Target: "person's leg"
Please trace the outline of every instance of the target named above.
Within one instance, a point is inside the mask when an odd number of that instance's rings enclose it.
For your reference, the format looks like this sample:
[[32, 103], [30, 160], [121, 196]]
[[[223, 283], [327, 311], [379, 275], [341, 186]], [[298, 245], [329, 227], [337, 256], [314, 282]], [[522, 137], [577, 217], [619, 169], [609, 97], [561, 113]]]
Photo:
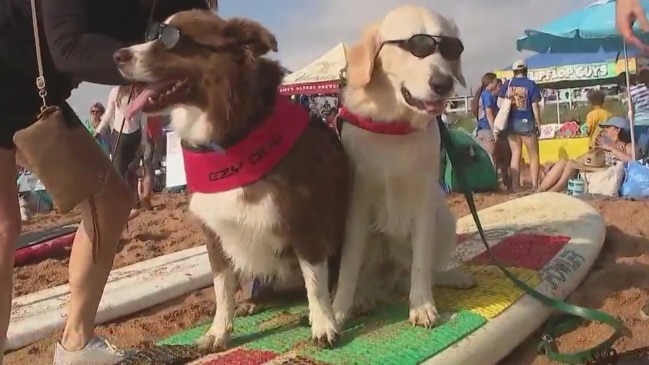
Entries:
[[131, 191], [133, 205], [129, 215], [131, 219], [135, 217], [139, 214], [138, 210], [134, 208], [135, 204], [138, 200], [137, 187], [137, 176], [130, 172], [130, 166], [135, 160], [140, 143], [141, 138], [138, 132], [124, 134], [119, 135], [114, 132], [115, 150], [115, 154], [113, 158], [114, 165], [119, 175], [127, 184]]
[[549, 189], [549, 191], [556, 192], [562, 192], [566, 190], [569, 180], [577, 176], [578, 170], [574, 168], [572, 164], [569, 162], [565, 164], [565, 165], [561, 175], [559, 179], [555, 185]]
[[509, 133], [507, 136], [511, 152], [510, 169], [509, 167], [510, 176], [511, 180], [512, 190], [516, 191], [520, 190], [521, 186], [520, 181], [520, 165], [522, 153], [522, 144], [521, 137], [514, 133]]
[[2, 363], [10, 314], [11, 310], [13, 286], [13, 271], [16, 242], [20, 233], [21, 227], [20, 211], [18, 201], [18, 191], [16, 181], [17, 171], [15, 163], [15, 153], [7, 149], [0, 148], [0, 192], [0, 294], [0, 338], [0, 364]]
[[150, 137], [144, 147], [142, 162], [143, 166], [142, 191], [140, 198], [140, 203], [142, 208], [149, 210], [153, 209], [151, 202], [151, 196], [153, 192], [154, 174], [154, 160], [155, 148]]
[[[119, 356], [110, 346], [94, 337], [94, 328], [97, 309], [110, 271], [112, 267], [118, 241], [127, 221], [133, 203], [131, 191], [116, 170], [112, 169], [103, 191], [94, 198], [97, 222], [93, 225], [93, 210], [88, 202], [81, 203], [82, 220], [73, 243], [69, 266], [69, 285], [71, 294], [68, 315], [62, 338], [55, 355], [55, 364], [80, 364], [91, 359], [98, 361], [111, 360], [111, 356]], [[99, 240], [97, 244], [93, 243], [93, 226], [97, 227]]]
[[494, 155], [496, 146], [495, 144], [496, 140], [493, 134], [490, 130], [478, 130], [476, 137], [481, 144], [484, 149], [488, 154], [495, 167]]
[[563, 173], [565, 166], [570, 163], [566, 160], [561, 159], [554, 164], [549, 170], [545, 176], [542, 180], [537, 190], [539, 192], [544, 192], [550, 190], [560, 179]]
[[539, 148], [538, 139], [535, 133], [521, 136], [522, 141], [526, 147], [528, 154], [530, 163], [530, 174], [532, 185], [532, 189], [535, 190], [539, 187], [539, 173], [540, 163]]

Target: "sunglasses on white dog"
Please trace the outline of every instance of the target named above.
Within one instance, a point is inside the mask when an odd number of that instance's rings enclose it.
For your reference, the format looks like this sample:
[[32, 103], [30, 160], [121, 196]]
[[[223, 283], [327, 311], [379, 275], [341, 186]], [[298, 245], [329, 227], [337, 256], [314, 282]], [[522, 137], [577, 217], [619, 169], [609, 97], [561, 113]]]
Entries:
[[464, 47], [461, 41], [457, 38], [437, 35], [421, 34], [416, 34], [407, 39], [395, 40], [390, 40], [382, 42], [381, 46], [386, 44], [391, 45], [395, 45], [409, 52], [414, 56], [418, 58], [425, 58], [437, 52], [445, 59], [449, 61], [455, 61], [459, 59], [464, 50]]

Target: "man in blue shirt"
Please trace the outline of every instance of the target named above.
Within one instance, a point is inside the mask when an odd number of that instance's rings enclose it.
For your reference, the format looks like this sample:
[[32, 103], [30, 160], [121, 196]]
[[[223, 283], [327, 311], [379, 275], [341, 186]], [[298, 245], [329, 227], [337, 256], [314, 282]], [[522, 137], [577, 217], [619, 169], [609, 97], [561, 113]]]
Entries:
[[514, 77], [503, 84], [499, 94], [499, 102], [503, 99], [509, 99], [511, 103], [510, 115], [508, 119], [507, 134], [512, 154], [510, 167], [513, 190], [520, 190], [520, 163], [522, 151], [522, 147], [524, 143], [529, 155], [532, 187], [535, 191], [538, 187], [539, 161], [538, 133], [541, 122], [540, 104], [541, 98], [540, 90], [536, 83], [528, 78], [528, 68], [525, 60], [517, 60], [512, 66]]

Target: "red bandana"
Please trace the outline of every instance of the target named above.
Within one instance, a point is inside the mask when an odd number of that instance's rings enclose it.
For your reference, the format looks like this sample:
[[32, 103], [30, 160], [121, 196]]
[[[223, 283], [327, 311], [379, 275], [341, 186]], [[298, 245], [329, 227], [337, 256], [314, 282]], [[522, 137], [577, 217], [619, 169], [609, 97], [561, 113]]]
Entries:
[[309, 123], [309, 117], [305, 110], [299, 106], [290, 102], [288, 98], [278, 96], [273, 114], [269, 117], [243, 140], [223, 151], [217, 151], [199, 152], [183, 148], [183, 156], [188, 190], [192, 192], [205, 193], [214, 193], [226, 191], [241, 187], [258, 181], [271, 171], [282, 159], [288, 153]]
[[338, 115], [341, 118], [345, 121], [357, 127], [377, 134], [394, 135], [406, 135], [417, 131], [407, 122], [390, 122], [388, 123], [376, 122], [370, 119], [360, 117], [350, 112], [350, 111], [343, 107]]

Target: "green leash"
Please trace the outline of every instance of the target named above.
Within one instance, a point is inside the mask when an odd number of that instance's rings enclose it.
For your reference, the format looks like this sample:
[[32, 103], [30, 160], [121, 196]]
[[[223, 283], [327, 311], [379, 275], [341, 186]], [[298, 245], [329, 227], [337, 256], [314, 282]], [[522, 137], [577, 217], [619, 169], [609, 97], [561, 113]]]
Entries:
[[[439, 116], [437, 119], [439, 127], [442, 147], [446, 150], [451, 164], [456, 172], [457, 177], [482, 241], [493, 264], [504, 273], [506, 277], [526, 293], [544, 305], [564, 314], [550, 319], [547, 324], [539, 348], [539, 353], [544, 355], [553, 361], [565, 364], [588, 364], [599, 359], [610, 355], [615, 351], [612, 347], [615, 341], [622, 337], [626, 328], [619, 320], [608, 314], [598, 310], [590, 309], [571, 304], [564, 301], [546, 296], [528, 285], [514, 275], [499, 263], [489, 246], [478, 216], [472, 192], [466, 188], [468, 179], [463, 165], [456, 160], [458, 152], [452, 140], [449, 131]], [[556, 339], [562, 335], [571, 332], [586, 321], [595, 321], [608, 325], [614, 329], [614, 333], [606, 340], [594, 347], [583, 351], [572, 353], [563, 353], [559, 352]]]

